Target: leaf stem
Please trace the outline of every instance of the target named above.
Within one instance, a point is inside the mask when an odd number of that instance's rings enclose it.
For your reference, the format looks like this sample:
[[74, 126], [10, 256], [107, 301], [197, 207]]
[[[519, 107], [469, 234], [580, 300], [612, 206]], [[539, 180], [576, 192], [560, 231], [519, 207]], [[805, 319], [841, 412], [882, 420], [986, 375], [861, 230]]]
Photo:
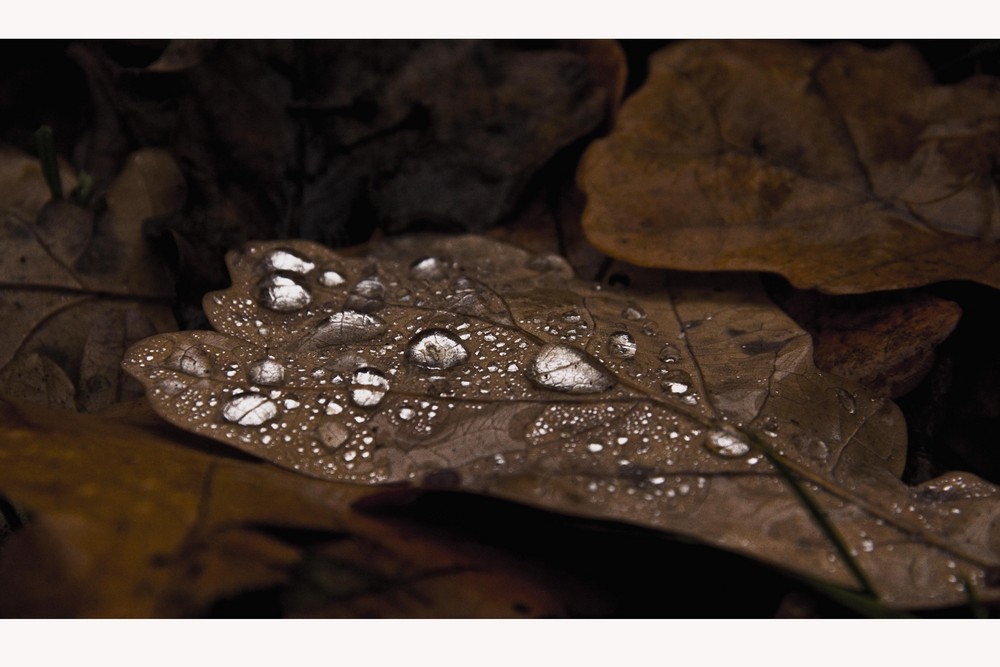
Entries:
[[43, 125], [35, 133], [36, 145], [43, 175], [54, 200], [63, 198], [62, 186], [56, 156], [53, 129], [47, 125]]

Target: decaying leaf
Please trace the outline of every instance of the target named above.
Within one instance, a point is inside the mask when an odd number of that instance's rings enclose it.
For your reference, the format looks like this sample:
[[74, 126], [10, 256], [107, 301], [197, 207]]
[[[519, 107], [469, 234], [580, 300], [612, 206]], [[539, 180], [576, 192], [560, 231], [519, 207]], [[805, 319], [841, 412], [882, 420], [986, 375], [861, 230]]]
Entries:
[[640, 265], [699, 270], [757, 270], [779, 272], [797, 286], [833, 293], [855, 293], [917, 286], [946, 279], [966, 279], [1000, 287], [1000, 203], [996, 167], [1000, 153], [1000, 82], [982, 75], [952, 86], [938, 86], [915, 50], [901, 45], [874, 52], [846, 43], [820, 49], [789, 42], [720, 43], [697, 41], [675, 45], [653, 55], [648, 83], [625, 103], [612, 135], [591, 145], [581, 165], [580, 180], [588, 198], [583, 226], [594, 245], [608, 254]]
[[[142, 224], [145, 219], [173, 211], [183, 203], [184, 182], [171, 157], [154, 149], [133, 154], [106, 194], [106, 210], [99, 216], [66, 200], [48, 201], [48, 192], [36, 158], [6, 148], [0, 154], [0, 237], [5, 247], [0, 256], [0, 334], [0, 391], [12, 396], [52, 405], [72, 406], [75, 402], [85, 409], [96, 410], [116, 400], [139, 395], [137, 384], [119, 372], [118, 361], [127, 346], [154, 332], [176, 329], [168, 302], [172, 299], [172, 282], [163, 265], [151, 254], [143, 237]], [[46, 371], [33, 382], [25, 369], [45, 366]], [[69, 391], [51, 392], [53, 387], [69, 382]]]
[[0, 554], [0, 614], [7, 616], [165, 617], [247, 613], [246, 604], [226, 603], [257, 591], [275, 589], [275, 614], [342, 616], [544, 616], [567, 615], [574, 591], [557, 587], [552, 574], [487, 548], [467, 544], [442, 532], [405, 522], [370, 518], [351, 510], [349, 505], [371, 489], [307, 479], [267, 465], [215, 453], [186, 434], [156, 431], [143, 416], [119, 412], [113, 420], [0, 402], [0, 497], [23, 509], [26, 525], [5, 536]]
[[905, 451], [904, 425], [895, 405], [814, 368], [809, 337], [771, 303], [751, 277], [673, 275], [646, 290], [618, 291], [578, 281], [562, 257], [529, 253], [477, 237], [438, 239], [408, 236], [383, 245], [369, 258], [350, 258], [304, 241], [256, 243], [228, 256], [234, 287], [205, 297], [206, 312], [216, 330], [156, 335], [129, 351], [123, 365], [146, 385], [156, 411], [178, 425], [315, 477], [365, 483], [409, 481], [483, 492], [573, 514], [620, 520], [684, 534], [845, 586], [856, 583], [772, 460], [778, 462], [822, 507], [886, 602], [904, 607], [962, 603], [967, 580], [984, 600], [1000, 598], [991, 573], [1000, 560], [995, 528], [1000, 512], [995, 486], [957, 472], [911, 489], [900, 481]]

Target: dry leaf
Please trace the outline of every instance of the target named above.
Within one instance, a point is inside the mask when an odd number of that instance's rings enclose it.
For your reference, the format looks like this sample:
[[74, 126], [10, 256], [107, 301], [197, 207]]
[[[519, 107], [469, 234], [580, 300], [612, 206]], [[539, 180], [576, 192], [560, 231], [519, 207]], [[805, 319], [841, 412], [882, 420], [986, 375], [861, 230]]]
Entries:
[[[93, 411], [119, 399], [137, 396], [138, 387], [119, 372], [118, 362], [125, 347], [150, 334], [176, 328], [169, 306], [172, 296], [172, 279], [149, 250], [143, 236], [143, 220], [174, 211], [183, 203], [184, 182], [173, 160], [160, 150], [135, 152], [106, 194], [106, 210], [99, 216], [66, 200], [47, 201], [48, 192], [36, 159], [7, 148], [0, 153], [0, 235], [6, 249], [0, 256], [0, 315], [5, 325], [0, 332], [0, 390], [11, 396], [52, 405], [73, 406], [72, 379], [79, 378], [76, 395], [82, 407]], [[35, 382], [24, 381], [26, 367], [46, 366], [45, 378]], [[52, 394], [53, 382], [65, 388], [64, 380], [54, 380], [54, 366], [70, 384], [69, 399], [64, 391]]]
[[1000, 85], [994, 77], [974, 77], [954, 86], [938, 86], [917, 53], [904, 45], [873, 52], [846, 43], [818, 49], [789, 42], [723, 43], [696, 41], [670, 47], [653, 55], [647, 84], [625, 103], [612, 135], [591, 145], [583, 160], [579, 178], [588, 198], [583, 226], [594, 245], [608, 254], [640, 265], [699, 270], [761, 270], [781, 273], [797, 286], [833, 293], [853, 293], [918, 286], [936, 281], [962, 278], [1000, 287], [1000, 207], [996, 171], [1000, 141]]
[[269, 466], [217, 454], [189, 435], [180, 443], [177, 431], [159, 433], [140, 416], [120, 411], [114, 420], [0, 402], [0, 493], [28, 515], [27, 525], [6, 536], [0, 554], [0, 614], [7, 616], [164, 617], [247, 613], [238, 600], [258, 590], [276, 588], [285, 592], [281, 612], [292, 615], [361, 616], [565, 616], [572, 589], [556, 589], [553, 575], [500, 554], [403, 521], [376, 520], [354, 512], [348, 506], [371, 489], [307, 479]]
[[780, 311], [748, 276], [710, 277], [670, 276], [666, 287], [617, 292], [576, 280], [562, 257], [529, 253], [477, 237], [440, 239], [413, 237], [394, 240], [369, 258], [350, 258], [304, 241], [255, 243], [227, 257], [234, 286], [205, 298], [206, 312], [217, 331], [196, 331], [156, 336], [129, 351], [124, 366], [147, 386], [154, 409], [174, 423], [314, 477], [368, 483], [407, 481], [483, 492], [573, 514], [615, 519], [676, 532], [847, 586], [855, 581], [768, 456], [781, 460], [825, 510], [886, 602], [904, 607], [956, 604], [966, 600], [962, 580], [970, 581], [984, 600], [1000, 597], [987, 574], [1000, 558], [989, 529], [1000, 512], [996, 488], [970, 475], [955, 473], [911, 489], [899, 480], [905, 457], [904, 425], [896, 407], [812, 366], [810, 338]]

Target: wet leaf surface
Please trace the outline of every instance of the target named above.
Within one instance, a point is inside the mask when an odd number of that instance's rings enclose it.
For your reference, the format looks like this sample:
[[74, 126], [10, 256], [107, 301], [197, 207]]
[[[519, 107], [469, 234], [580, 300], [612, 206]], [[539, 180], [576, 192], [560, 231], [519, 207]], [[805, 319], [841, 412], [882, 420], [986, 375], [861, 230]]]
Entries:
[[[5, 324], [0, 330], [0, 391], [12, 396], [46, 404], [97, 410], [119, 400], [141, 395], [141, 388], [118, 368], [123, 349], [154, 332], [176, 329], [169, 305], [173, 297], [172, 280], [160, 261], [150, 252], [143, 234], [143, 220], [173, 211], [183, 204], [184, 182], [171, 157], [161, 151], [150, 150], [132, 154], [124, 170], [108, 189], [101, 212], [83, 208], [67, 200], [51, 200], [36, 158], [6, 148], [0, 154], [0, 234], [5, 250], [0, 256], [0, 316]], [[62, 176], [67, 192], [74, 179], [68, 172]]]
[[857, 583], [789, 484], [789, 477], [823, 509], [884, 601], [897, 607], [932, 607], [965, 602], [964, 580], [986, 601], [999, 598], [991, 576], [1000, 559], [992, 528], [998, 516], [997, 488], [969, 474], [951, 473], [911, 488], [900, 481], [905, 455], [904, 424], [895, 406], [813, 366], [810, 337], [768, 300], [753, 277], [651, 273], [627, 290], [613, 290], [577, 280], [565, 260], [555, 255], [536, 255], [477, 237], [406, 237], [383, 243], [369, 257], [349, 257], [303, 241], [258, 242], [228, 256], [234, 287], [205, 297], [206, 312], [216, 330], [157, 335], [130, 350], [123, 364], [148, 387], [150, 400], [161, 416], [178, 425], [314, 477], [362, 483], [404, 482], [487, 493], [575, 515], [613, 519], [675, 532], [848, 587]]
[[609, 254], [641, 265], [700, 270], [757, 270], [781, 273], [797, 286], [832, 293], [854, 293], [913, 287], [948, 279], [967, 279], [999, 287], [997, 146], [1000, 142], [1000, 86], [995, 78], [980, 75], [951, 86], [938, 86], [917, 52], [903, 44], [876, 51], [845, 43], [819, 49], [791, 42], [722, 43], [698, 41], [672, 46], [653, 55], [648, 82], [624, 105], [612, 135], [591, 145], [581, 165], [580, 180], [588, 199], [583, 226], [594, 245]]
[[110, 419], [0, 402], [0, 513], [24, 524], [0, 531], [0, 589], [0, 614], [7, 616], [162, 617], [248, 614], [304, 616], [399, 617], [565, 616], [576, 598], [575, 613], [598, 613], [556, 574], [489, 548], [475, 546], [443, 530], [423, 527], [408, 521], [368, 517], [349, 508], [372, 489], [312, 480], [220, 450], [218, 446], [167, 427], [135, 405], [121, 405]]

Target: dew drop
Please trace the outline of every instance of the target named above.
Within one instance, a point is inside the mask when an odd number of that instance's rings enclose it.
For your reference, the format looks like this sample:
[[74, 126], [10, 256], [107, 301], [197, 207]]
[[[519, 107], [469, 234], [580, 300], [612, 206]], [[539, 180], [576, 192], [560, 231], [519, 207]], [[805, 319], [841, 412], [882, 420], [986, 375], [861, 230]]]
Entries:
[[736, 458], [744, 456], [750, 451], [750, 446], [742, 439], [738, 436], [734, 434], [721, 431], [715, 431], [710, 433], [704, 444], [705, 448], [710, 452], [719, 456], [727, 458]]
[[303, 351], [314, 350], [337, 344], [360, 342], [375, 338], [385, 332], [386, 328], [385, 322], [377, 316], [350, 310], [345, 310], [331, 315], [311, 334], [305, 337], [299, 348]]
[[405, 406], [400, 408], [398, 415], [399, 419], [404, 421], [408, 421], [412, 420], [416, 413], [413, 409], [407, 406]]
[[327, 268], [322, 270], [317, 279], [320, 285], [327, 287], [335, 287], [343, 284], [347, 281], [342, 274], [336, 270], [331, 268]]
[[360, 280], [351, 291], [345, 303], [345, 310], [367, 313], [373, 312], [381, 308], [384, 304], [385, 287], [378, 277], [373, 276]]
[[533, 257], [528, 263], [528, 268], [541, 273], [558, 273], [568, 277], [574, 277], [575, 271], [565, 258], [556, 254], [541, 254]]
[[622, 317], [628, 320], [637, 321], [645, 318], [646, 314], [642, 308], [635, 304], [630, 304], [624, 308], [621, 314]]
[[258, 299], [265, 307], [278, 312], [288, 312], [298, 310], [309, 304], [311, 300], [311, 295], [305, 288], [288, 277], [276, 274], [272, 274], [261, 280], [258, 285]]
[[664, 374], [661, 383], [661, 388], [665, 391], [672, 395], [682, 396], [687, 394], [691, 390], [692, 378], [687, 372], [680, 369], [671, 369]]
[[370, 367], [363, 367], [356, 370], [352, 378], [352, 385], [350, 395], [352, 402], [361, 407], [375, 407], [382, 401], [389, 387], [389, 382], [385, 375], [377, 369]]
[[154, 386], [156, 390], [168, 396], [173, 396], [181, 392], [187, 388], [187, 384], [184, 382], [174, 378], [165, 378], [156, 382]]
[[559, 343], [551, 343], [544, 346], [533, 360], [527, 371], [528, 377], [540, 387], [576, 394], [595, 393], [609, 390], [615, 383], [615, 379], [597, 360], [579, 349]]
[[343, 445], [349, 438], [351, 434], [348, 428], [344, 425], [338, 422], [330, 422], [324, 423], [316, 429], [316, 434], [323, 446], [329, 449], [336, 449]]
[[342, 406], [335, 402], [330, 402], [325, 409], [325, 413], [328, 415], [335, 415], [339, 414], [344, 411]]
[[276, 361], [269, 359], [265, 359], [252, 364], [248, 370], [248, 377], [251, 383], [264, 386], [274, 386], [280, 384], [284, 378], [284, 367]]
[[623, 358], [634, 358], [637, 348], [635, 340], [632, 335], [624, 331], [618, 331], [610, 335], [608, 341], [608, 349], [609, 353], [615, 356]]
[[856, 410], [856, 400], [853, 394], [842, 388], [836, 388], [835, 391], [837, 398], [843, 408], [850, 414], [854, 414]]
[[434, 328], [421, 331], [412, 338], [408, 345], [406, 352], [407, 359], [412, 363], [423, 368], [440, 370], [450, 368], [465, 362], [468, 357], [468, 353], [461, 341], [455, 334], [443, 329]]
[[587, 445], [587, 450], [592, 453], [597, 453], [603, 450], [603, 445], [599, 443], [591, 443]]
[[445, 279], [448, 275], [448, 262], [436, 257], [427, 256], [416, 260], [409, 266], [409, 275], [412, 279], [427, 280], [433, 281]]
[[209, 356], [201, 347], [190, 346], [185, 348], [177, 350], [169, 356], [166, 362], [168, 366], [180, 371], [183, 373], [197, 377], [206, 377], [210, 375], [211, 371], [211, 361]]
[[223, 418], [230, 422], [245, 426], [255, 426], [260, 425], [274, 418], [278, 413], [278, 408], [276, 404], [264, 396], [257, 394], [245, 394], [236, 397], [224, 405], [222, 413]]
[[261, 260], [260, 265], [267, 272], [284, 271], [304, 274], [310, 272], [315, 268], [315, 264], [292, 252], [284, 249], [277, 249], [269, 253]]
[[673, 344], [668, 342], [661, 347], [657, 357], [662, 363], [675, 363], [679, 357], [679, 349]]

